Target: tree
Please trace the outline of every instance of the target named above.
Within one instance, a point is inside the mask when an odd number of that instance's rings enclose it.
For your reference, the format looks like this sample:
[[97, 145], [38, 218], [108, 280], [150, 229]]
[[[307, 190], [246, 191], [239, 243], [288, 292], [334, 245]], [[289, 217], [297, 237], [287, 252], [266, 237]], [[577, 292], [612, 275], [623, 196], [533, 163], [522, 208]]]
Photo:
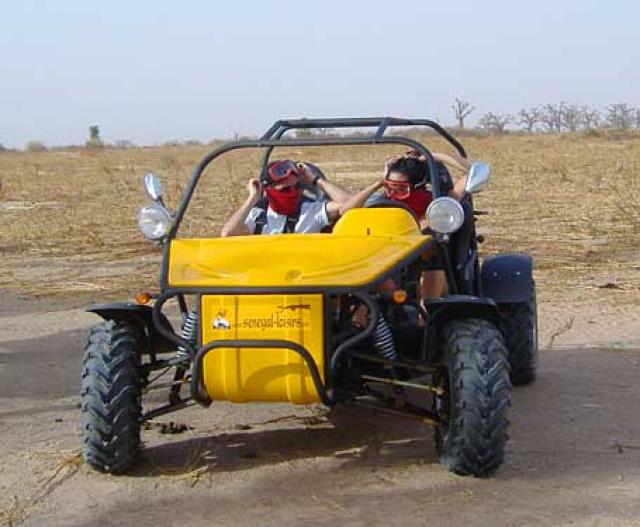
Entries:
[[608, 106], [607, 111], [607, 122], [610, 124], [612, 128], [620, 130], [627, 130], [631, 128], [634, 123], [634, 112], [637, 110], [626, 103], [616, 103]]
[[454, 99], [455, 103], [451, 106], [454, 112], [455, 117], [458, 122], [459, 129], [464, 129], [464, 120], [476, 109], [468, 101], [456, 98]]
[[636, 109], [635, 114], [635, 127], [636, 129], [640, 129], [640, 109]]
[[519, 119], [517, 124], [520, 124], [525, 128], [527, 132], [531, 133], [534, 129], [535, 125], [539, 123], [541, 119], [541, 112], [537, 107], [533, 107], [528, 110], [521, 110], [518, 114]]
[[549, 132], [560, 132], [562, 128], [562, 115], [561, 117], [562, 104], [546, 104], [543, 108], [541, 114], [541, 121], [545, 128]]
[[599, 127], [601, 122], [602, 118], [600, 111], [594, 108], [593, 109], [587, 106], [582, 106], [581, 111], [581, 118], [583, 125], [586, 130], [591, 130]]
[[3, 152], [7, 150], [5, 146], [1, 143], [0, 144], [0, 152]]
[[579, 106], [576, 104], [565, 104], [564, 102], [560, 104], [560, 113], [561, 125], [566, 129], [571, 132], [575, 132], [581, 124], [582, 119], [582, 115]]
[[86, 147], [93, 148], [100, 148], [105, 145], [100, 137], [100, 133], [99, 126], [94, 125], [89, 127], [89, 139], [86, 143]]
[[514, 121], [513, 115], [505, 114], [494, 114], [490, 112], [482, 117], [479, 122], [480, 126], [487, 130], [495, 133], [500, 134], [504, 133], [506, 126]]

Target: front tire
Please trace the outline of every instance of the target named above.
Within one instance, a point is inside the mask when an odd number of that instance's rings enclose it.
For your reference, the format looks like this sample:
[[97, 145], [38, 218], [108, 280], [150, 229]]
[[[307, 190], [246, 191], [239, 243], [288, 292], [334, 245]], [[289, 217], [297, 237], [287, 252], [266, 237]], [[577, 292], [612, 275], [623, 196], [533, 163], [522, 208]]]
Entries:
[[121, 473], [131, 468], [135, 463], [140, 445], [140, 418], [141, 414], [140, 391], [139, 358], [142, 351], [142, 336], [138, 328], [127, 322], [108, 320], [92, 328], [85, 350], [83, 362], [82, 385], [82, 420], [84, 439], [83, 456], [87, 463], [98, 470], [110, 473]]
[[491, 323], [482, 319], [460, 319], [449, 322], [442, 330], [442, 343], [447, 372], [444, 397], [436, 399], [436, 410], [443, 423], [436, 431], [436, 444], [441, 454], [441, 463], [454, 473], [461, 475], [487, 476], [496, 472], [503, 462], [508, 426], [507, 414], [510, 403], [511, 389], [507, 351], [500, 331]]

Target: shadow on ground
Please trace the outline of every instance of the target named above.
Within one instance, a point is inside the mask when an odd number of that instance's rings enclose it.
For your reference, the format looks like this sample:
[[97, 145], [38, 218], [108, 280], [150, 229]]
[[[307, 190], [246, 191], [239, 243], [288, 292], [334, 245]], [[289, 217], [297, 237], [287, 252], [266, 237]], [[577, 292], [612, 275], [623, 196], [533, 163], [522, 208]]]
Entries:
[[230, 472], [297, 460], [329, 457], [362, 465], [383, 466], [404, 465], [414, 463], [436, 463], [438, 458], [434, 448], [431, 428], [401, 419], [390, 420], [369, 410], [349, 407], [338, 407], [326, 417], [310, 417], [290, 416], [284, 428], [278, 428], [278, 423], [269, 423], [267, 427], [253, 424], [250, 429], [207, 436], [202, 435], [184, 440], [144, 448], [141, 466], [129, 475], [145, 477], [156, 474], [175, 474], [188, 473], [200, 469], [213, 472]]

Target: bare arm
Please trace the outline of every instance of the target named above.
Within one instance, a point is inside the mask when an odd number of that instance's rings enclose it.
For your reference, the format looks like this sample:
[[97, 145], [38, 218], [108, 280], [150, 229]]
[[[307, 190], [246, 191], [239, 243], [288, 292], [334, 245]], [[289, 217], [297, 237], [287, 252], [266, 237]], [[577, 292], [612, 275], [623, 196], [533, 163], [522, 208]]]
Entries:
[[[330, 221], [337, 219], [341, 213], [341, 208], [345, 202], [351, 198], [351, 195], [339, 186], [323, 178], [317, 180], [316, 186], [327, 194], [331, 200], [327, 202], [326, 207], [327, 215]], [[301, 169], [301, 175], [308, 184], [313, 184], [313, 176], [302, 162], [298, 165]]]
[[260, 198], [262, 190], [261, 184], [258, 180], [254, 179], [249, 182], [248, 189], [250, 194], [243, 205], [230, 216], [222, 227], [220, 235], [222, 237], [246, 235], [251, 234], [244, 222], [251, 209], [256, 205]]
[[340, 214], [343, 214], [349, 210], [362, 207], [366, 201], [371, 195], [382, 187], [384, 179], [386, 178], [389, 172], [391, 165], [400, 159], [403, 155], [395, 155], [388, 158], [385, 163], [385, 169], [381, 180], [376, 181], [349, 198], [341, 207]]
[[432, 155], [435, 160], [444, 164], [448, 167], [453, 168], [464, 173], [464, 176], [459, 179], [454, 185], [453, 189], [447, 194], [453, 198], [459, 200], [464, 196], [468, 173], [469, 170], [472, 164], [469, 160], [457, 154], [450, 155], [441, 153], [434, 152]]
[[458, 154], [446, 154], [435, 152], [432, 155], [434, 159], [442, 163], [451, 168], [454, 168], [462, 172], [467, 173], [470, 168], [472, 163], [468, 159], [463, 157]]
[[362, 207], [368, 198], [376, 191], [382, 186], [382, 181], [378, 181], [373, 183], [349, 198], [340, 208], [340, 214], [342, 215], [348, 211], [354, 208], [358, 208]]

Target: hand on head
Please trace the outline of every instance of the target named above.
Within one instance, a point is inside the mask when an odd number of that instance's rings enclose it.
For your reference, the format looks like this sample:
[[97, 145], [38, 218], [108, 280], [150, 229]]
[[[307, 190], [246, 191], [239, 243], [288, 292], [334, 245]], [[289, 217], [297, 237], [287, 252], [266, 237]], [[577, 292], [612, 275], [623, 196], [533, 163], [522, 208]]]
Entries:
[[390, 171], [393, 164], [394, 164], [404, 156], [400, 155], [393, 155], [395, 156], [390, 156], [385, 162], [385, 172], [384, 170], [383, 181], [388, 175], [389, 171]]
[[295, 164], [298, 169], [299, 179], [308, 185], [312, 185], [313, 183], [314, 176], [310, 169], [307, 167], [305, 163], [300, 162]]
[[263, 190], [261, 182], [257, 179], [251, 179], [248, 183], [247, 187], [249, 194], [249, 198], [258, 198], [262, 196], [262, 190]]

